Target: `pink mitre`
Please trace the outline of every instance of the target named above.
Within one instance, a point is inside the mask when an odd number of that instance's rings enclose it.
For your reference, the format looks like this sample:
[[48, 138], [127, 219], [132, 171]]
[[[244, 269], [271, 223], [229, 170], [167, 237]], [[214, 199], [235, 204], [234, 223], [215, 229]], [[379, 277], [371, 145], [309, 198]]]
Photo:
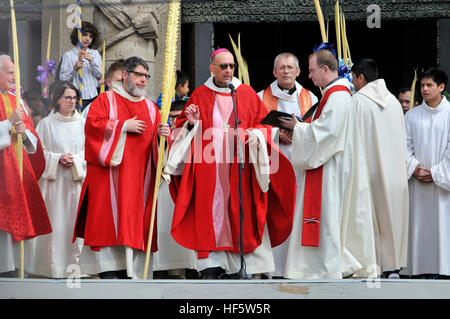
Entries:
[[211, 57], [211, 61], [212, 61], [214, 57], [218, 54], [222, 52], [231, 52], [228, 49], [224, 48], [220, 48], [218, 49], [212, 53]]

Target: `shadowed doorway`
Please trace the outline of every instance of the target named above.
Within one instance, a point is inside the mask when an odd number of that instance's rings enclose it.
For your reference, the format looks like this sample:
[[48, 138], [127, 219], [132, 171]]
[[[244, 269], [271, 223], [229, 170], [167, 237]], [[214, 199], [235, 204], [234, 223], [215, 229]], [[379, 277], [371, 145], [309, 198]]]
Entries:
[[[366, 57], [374, 58], [378, 63], [380, 70], [380, 76], [384, 78], [390, 91], [395, 95], [400, 88], [410, 86], [414, 75], [414, 68], [424, 69], [437, 65], [437, 54], [438, 50], [437, 37], [437, 20], [422, 20], [418, 21], [383, 21], [380, 29], [369, 29], [364, 21], [347, 21], [347, 32], [350, 49], [353, 61]], [[213, 35], [210, 43], [216, 47], [225, 47], [232, 50], [229, 33], [237, 43], [238, 34], [241, 33], [241, 40], [242, 54], [248, 63], [251, 85], [257, 92], [268, 86], [274, 79], [272, 72], [274, 57], [281, 52], [292, 52], [299, 58], [301, 73], [298, 81], [308, 89], [312, 90], [316, 95], [320, 95], [319, 91], [308, 78], [308, 57], [313, 51], [313, 47], [321, 42], [320, 31], [317, 22], [301, 22], [297, 23], [260, 23], [212, 24]], [[182, 61], [183, 69], [194, 72], [197, 63], [208, 65], [206, 57], [200, 61], [196, 61], [192, 49], [192, 43], [195, 39], [191, 31], [193, 24], [182, 24]], [[330, 22], [330, 42], [335, 43], [334, 23]], [[207, 44], [204, 48], [207, 52], [211, 52], [211, 45]]]

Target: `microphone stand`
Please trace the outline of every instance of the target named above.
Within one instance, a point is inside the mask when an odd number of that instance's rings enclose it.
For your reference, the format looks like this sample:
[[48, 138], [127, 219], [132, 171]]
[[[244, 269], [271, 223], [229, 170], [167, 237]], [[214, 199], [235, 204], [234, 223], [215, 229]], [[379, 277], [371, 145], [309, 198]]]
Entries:
[[237, 152], [238, 164], [239, 186], [239, 196], [240, 218], [240, 235], [239, 239], [240, 243], [240, 255], [241, 267], [239, 271], [239, 279], [247, 279], [247, 273], [246, 273], [244, 256], [243, 247], [243, 220], [244, 216], [243, 211], [242, 183], [242, 172], [244, 168], [244, 160], [245, 162], [243, 148], [240, 138], [239, 133], [239, 127], [240, 121], [238, 121], [238, 113], [237, 98], [235, 101], [235, 90], [234, 86], [230, 85], [231, 93], [233, 104], [235, 118], [237, 137]]

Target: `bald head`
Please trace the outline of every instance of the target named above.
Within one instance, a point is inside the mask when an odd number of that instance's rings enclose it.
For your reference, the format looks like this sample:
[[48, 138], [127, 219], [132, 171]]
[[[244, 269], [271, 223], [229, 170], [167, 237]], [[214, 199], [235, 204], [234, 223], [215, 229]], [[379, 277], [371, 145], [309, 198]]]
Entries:
[[8, 55], [0, 55], [0, 90], [3, 91], [7, 91], [11, 90], [14, 86], [15, 82], [14, 69], [14, 64], [11, 59]]
[[8, 55], [4, 54], [0, 54], [0, 69], [3, 67], [4, 61], [2, 60], [6, 60], [4, 59], [11, 61], [12, 61], [11, 57]]

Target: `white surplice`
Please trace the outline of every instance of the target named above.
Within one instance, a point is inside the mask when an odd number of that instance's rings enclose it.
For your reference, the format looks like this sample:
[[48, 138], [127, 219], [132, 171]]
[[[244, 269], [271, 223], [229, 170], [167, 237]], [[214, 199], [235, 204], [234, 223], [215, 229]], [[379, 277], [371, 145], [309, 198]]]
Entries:
[[[66, 268], [72, 264], [77, 265], [79, 261], [79, 256], [83, 247], [83, 240], [79, 238], [72, 244], [72, 238], [81, 188], [86, 172], [86, 165], [84, 159], [84, 120], [76, 111], [73, 116], [66, 117], [57, 112], [53, 112], [40, 121], [36, 129], [43, 146], [46, 163], [44, 173], [38, 182], [46, 205], [53, 231], [49, 234], [40, 236], [25, 242], [25, 248], [27, 259], [26, 268], [27, 272], [54, 278], [64, 278], [73, 273]], [[65, 168], [59, 164], [60, 156], [67, 153], [72, 154], [74, 165], [70, 168]]]
[[391, 271], [405, 267], [407, 263], [408, 237], [409, 204], [408, 193], [408, 179], [406, 175], [406, 136], [403, 111], [396, 97], [389, 92], [383, 79], [379, 79], [369, 83], [361, 89], [353, 96], [364, 149], [369, 170], [374, 208], [374, 226], [377, 254], [377, 263], [383, 271]]
[[[289, 114], [293, 113], [300, 117], [299, 95], [303, 87], [297, 82], [295, 82], [296, 90], [292, 95], [285, 92], [278, 86], [278, 82], [276, 80], [270, 84], [272, 95], [278, 98], [278, 110]], [[271, 273], [271, 276], [283, 276], [286, 268], [286, 259], [288, 250], [289, 240], [287, 240], [280, 245], [272, 248], [275, 265], [275, 272]], [[297, 215], [302, 214], [302, 206], [299, 206], [299, 196], [302, 195], [300, 185], [304, 179], [305, 170], [294, 168], [296, 178], [297, 188], [295, 211], [294, 214]], [[279, 144], [278, 146], [284, 155], [291, 161], [292, 155], [292, 144], [287, 145], [285, 144]], [[272, 128], [272, 137], [274, 141], [279, 141], [278, 128]], [[311, 92], [309, 92], [311, 97], [312, 105], [318, 102], [318, 98]], [[261, 99], [263, 99], [264, 90], [258, 93]], [[295, 216], [294, 220], [298, 220]]]
[[196, 255], [195, 251], [185, 248], [177, 243], [171, 236], [171, 230], [174, 208], [174, 204], [169, 191], [169, 186], [164, 180], [160, 186], [157, 205], [157, 221], [158, 251], [153, 254], [153, 270], [156, 271], [176, 269], [196, 269]]
[[[420, 105], [407, 112], [405, 116], [408, 155], [407, 172], [409, 179], [410, 217], [408, 272], [413, 275], [426, 274], [433, 274], [450, 275], [450, 104], [444, 96], [441, 102], [436, 108], [429, 108], [425, 101]], [[430, 183], [422, 183], [412, 176], [414, 171], [418, 164], [430, 170], [434, 181]]]
[[[301, 246], [303, 212], [303, 203], [305, 187], [305, 179], [299, 185], [297, 204], [302, 213], [294, 215], [294, 225], [289, 240], [284, 277], [298, 279], [337, 279], [354, 274], [358, 276], [374, 275], [376, 259], [372, 216], [373, 210], [368, 172], [357, 124], [355, 108], [351, 96], [345, 92], [335, 92], [329, 98], [319, 118], [311, 123], [299, 123], [294, 127], [292, 150], [292, 162], [295, 168], [301, 170], [313, 169], [323, 165], [323, 178], [319, 246], [315, 247]], [[323, 94], [331, 87], [337, 85], [349, 86], [347, 79], [340, 79], [324, 89]]]

